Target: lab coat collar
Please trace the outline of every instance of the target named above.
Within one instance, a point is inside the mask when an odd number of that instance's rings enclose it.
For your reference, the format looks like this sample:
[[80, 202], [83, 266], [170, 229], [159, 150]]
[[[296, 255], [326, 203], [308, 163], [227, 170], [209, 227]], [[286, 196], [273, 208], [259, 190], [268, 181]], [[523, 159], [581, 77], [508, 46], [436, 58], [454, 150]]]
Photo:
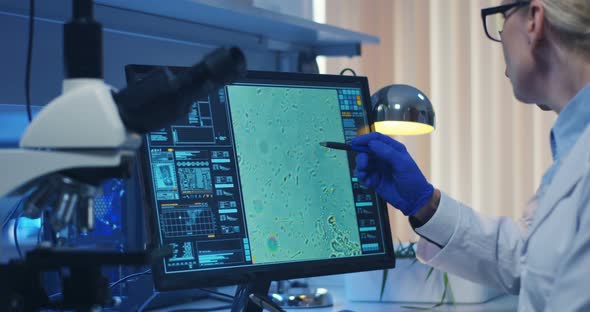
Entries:
[[[528, 230], [527, 238], [525, 242], [523, 250], [526, 254], [528, 243], [530, 237], [552, 211], [556, 205], [576, 184], [578, 180], [580, 180], [590, 164], [590, 149], [587, 148], [590, 146], [590, 126], [586, 126], [568, 154], [561, 160], [561, 164], [554, 176], [547, 186], [546, 191], [539, 195], [538, 207], [534, 213], [533, 221], [531, 226]], [[585, 168], [580, 166], [587, 166]]]
[[590, 125], [590, 84], [589, 84], [577, 93], [572, 99], [564, 108], [560, 113], [551, 131], [551, 148], [554, 161], [558, 161], [569, 152], [589, 123]]

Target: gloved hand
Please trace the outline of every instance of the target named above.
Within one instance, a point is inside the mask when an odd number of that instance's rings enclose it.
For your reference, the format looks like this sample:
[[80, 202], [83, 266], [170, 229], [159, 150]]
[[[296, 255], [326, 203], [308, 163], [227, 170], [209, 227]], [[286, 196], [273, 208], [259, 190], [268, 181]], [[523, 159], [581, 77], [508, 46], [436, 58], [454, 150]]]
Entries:
[[370, 153], [359, 153], [356, 158], [356, 165], [355, 172], [361, 183], [372, 188], [384, 199], [407, 216], [412, 216], [428, 202], [434, 191], [433, 187], [426, 179], [408, 152], [403, 144], [378, 132], [374, 132], [356, 137], [351, 140], [351, 145], [364, 146], [368, 147]]

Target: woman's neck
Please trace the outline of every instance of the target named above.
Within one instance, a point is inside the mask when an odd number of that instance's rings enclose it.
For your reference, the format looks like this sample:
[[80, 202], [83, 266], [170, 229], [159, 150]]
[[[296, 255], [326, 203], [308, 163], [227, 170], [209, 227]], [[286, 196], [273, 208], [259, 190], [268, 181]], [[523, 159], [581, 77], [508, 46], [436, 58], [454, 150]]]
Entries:
[[577, 93], [585, 87], [590, 84], [590, 58], [586, 57], [559, 49], [561, 53], [556, 57], [557, 61], [552, 63], [548, 68], [547, 74], [545, 78], [545, 95], [546, 103], [538, 103], [548, 106], [553, 110], [559, 114]]

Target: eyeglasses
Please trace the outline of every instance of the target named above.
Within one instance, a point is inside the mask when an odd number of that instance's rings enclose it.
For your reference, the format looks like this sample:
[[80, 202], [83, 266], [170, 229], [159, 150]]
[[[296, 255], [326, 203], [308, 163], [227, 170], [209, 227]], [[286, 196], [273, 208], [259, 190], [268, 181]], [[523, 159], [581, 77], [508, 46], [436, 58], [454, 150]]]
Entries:
[[[504, 28], [504, 25], [509, 16], [516, 12], [520, 8], [529, 5], [531, 1], [517, 1], [512, 3], [489, 8], [482, 9], [481, 13], [484, 29], [487, 37], [496, 42], [501, 42], [501, 34]], [[506, 13], [513, 8], [517, 8], [510, 13]]]

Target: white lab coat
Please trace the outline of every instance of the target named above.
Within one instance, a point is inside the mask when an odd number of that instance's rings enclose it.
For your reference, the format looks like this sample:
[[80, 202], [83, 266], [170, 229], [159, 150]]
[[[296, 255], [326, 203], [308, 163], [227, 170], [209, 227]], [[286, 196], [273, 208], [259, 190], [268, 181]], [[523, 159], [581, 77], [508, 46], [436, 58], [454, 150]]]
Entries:
[[455, 215], [447, 225], [454, 228], [452, 236], [446, 245], [442, 248], [422, 238], [418, 244], [418, 257], [427, 264], [470, 280], [501, 288], [512, 294], [519, 294], [519, 311], [590, 311], [590, 125], [585, 130], [569, 153], [562, 161], [553, 178], [537, 201], [532, 220], [528, 227], [524, 226], [507, 217], [489, 218], [481, 215], [444, 194], [439, 209], [447, 209]]

